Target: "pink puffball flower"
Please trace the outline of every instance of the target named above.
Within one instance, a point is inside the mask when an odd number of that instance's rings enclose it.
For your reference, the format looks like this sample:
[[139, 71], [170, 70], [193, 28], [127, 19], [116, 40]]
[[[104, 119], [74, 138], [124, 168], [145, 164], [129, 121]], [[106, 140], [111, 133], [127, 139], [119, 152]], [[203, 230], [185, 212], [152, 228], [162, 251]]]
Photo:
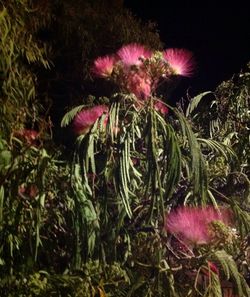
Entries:
[[[76, 115], [73, 121], [73, 128], [75, 132], [77, 135], [86, 134], [90, 129], [93, 125], [103, 114], [108, 112], [108, 107], [105, 105], [98, 105], [81, 111]], [[104, 126], [107, 122], [105, 118], [104, 122]]]
[[163, 52], [163, 57], [164, 59], [169, 65], [172, 69], [175, 75], [179, 75], [188, 77], [192, 75], [194, 70], [194, 63], [193, 56], [192, 52], [189, 51], [185, 49], [181, 49], [171, 48], [172, 49], [168, 49]]
[[15, 132], [15, 135], [23, 139], [27, 144], [32, 145], [36, 144], [36, 141], [39, 137], [39, 132], [36, 131], [32, 129], [22, 129], [20, 130]]
[[154, 105], [154, 108], [155, 110], [163, 115], [164, 115], [168, 114], [168, 110], [169, 111], [167, 106], [162, 102], [161, 101], [157, 101]]
[[132, 93], [140, 100], [144, 100], [148, 98], [151, 94], [151, 81], [149, 77], [146, 74], [142, 73], [132, 72], [128, 75], [127, 80], [127, 82], [126, 87], [128, 91]]
[[138, 65], [142, 64], [142, 59], [150, 58], [152, 54], [152, 52], [143, 46], [139, 44], [133, 43], [134, 44], [129, 44], [124, 46], [118, 50], [117, 54], [123, 64], [127, 66]]
[[184, 242], [188, 245], [195, 245], [208, 244], [213, 240], [213, 236], [209, 230], [209, 224], [214, 221], [221, 221], [226, 224], [230, 223], [229, 222], [229, 218], [227, 212], [223, 211], [221, 213], [212, 207], [207, 207], [203, 208], [199, 207], [181, 207], [176, 210], [171, 212], [170, 213], [167, 218], [166, 226], [166, 230], [175, 235]]
[[94, 64], [91, 70], [94, 75], [98, 77], [105, 78], [110, 77], [113, 71], [114, 66], [116, 62], [117, 61], [115, 56], [113, 56], [105, 55], [107, 56], [99, 57], [94, 61]]

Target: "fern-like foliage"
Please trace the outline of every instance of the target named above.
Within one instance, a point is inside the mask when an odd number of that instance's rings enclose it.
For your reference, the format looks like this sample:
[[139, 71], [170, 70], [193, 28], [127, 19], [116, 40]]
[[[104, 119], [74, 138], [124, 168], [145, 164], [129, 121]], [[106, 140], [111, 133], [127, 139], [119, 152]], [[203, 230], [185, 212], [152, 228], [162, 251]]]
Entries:
[[63, 118], [62, 119], [61, 123], [61, 127], [65, 127], [69, 125], [72, 121], [73, 119], [79, 111], [81, 111], [84, 106], [85, 105], [82, 105], [78, 106], [74, 108], [65, 114]]
[[20, 1], [17, 6], [16, 1], [1, 1], [0, 20], [1, 41], [0, 50], [1, 60], [0, 64], [1, 82], [1, 90], [0, 95], [2, 104], [0, 109], [1, 121], [1, 133], [8, 137], [11, 132], [24, 128], [27, 122], [35, 123], [41, 110], [41, 106], [36, 101], [36, 77], [31, 66], [37, 64], [48, 69], [50, 66], [47, 55], [47, 49], [45, 43], [41, 43], [36, 37], [37, 31], [47, 22], [49, 22], [49, 17], [41, 17], [37, 11], [37, 7], [27, 1]]
[[250, 296], [250, 290], [245, 280], [241, 274], [239, 272], [236, 264], [231, 255], [227, 254], [224, 250], [219, 250], [214, 252], [211, 256], [211, 257], [219, 263], [228, 281], [229, 279], [233, 280], [236, 285], [236, 288], [239, 296], [246, 296], [246, 297]]

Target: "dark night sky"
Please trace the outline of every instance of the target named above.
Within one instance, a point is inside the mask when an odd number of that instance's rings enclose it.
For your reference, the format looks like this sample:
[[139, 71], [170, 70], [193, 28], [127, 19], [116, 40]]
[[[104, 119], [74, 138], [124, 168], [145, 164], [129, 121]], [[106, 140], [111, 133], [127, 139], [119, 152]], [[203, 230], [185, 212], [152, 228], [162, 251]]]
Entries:
[[200, 4], [195, 4], [191, 1], [163, 0], [155, 0], [151, 1], [139, 0], [124, 0], [125, 6], [131, 10], [133, 14], [137, 16], [144, 21], [152, 20], [158, 24], [158, 29], [160, 36], [166, 47], [172, 47], [187, 48], [193, 52], [198, 66], [195, 76], [190, 79], [184, 79], [181, 89], [189, 89], [192, 96], [203, 91], [212, 90], [221, 82], [230, 78], [244, 68], [250, 59], [250, 11], [246, 4], [236, 1], [230, 4], [228, 0], [226, 4], [219, 0], [217, 6], [208, 1], [199, 1]]

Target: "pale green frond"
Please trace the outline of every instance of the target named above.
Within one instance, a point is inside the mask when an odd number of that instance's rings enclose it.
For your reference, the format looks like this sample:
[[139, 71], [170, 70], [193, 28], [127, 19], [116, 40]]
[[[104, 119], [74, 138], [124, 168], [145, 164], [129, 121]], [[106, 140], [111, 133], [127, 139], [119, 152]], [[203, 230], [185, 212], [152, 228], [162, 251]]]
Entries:
[[204, 159], [202, 155], [199, 143], [187, 119], [176, 109], [174, 109], [175, 114], [176, 114], [181, 126], [183, 136], [187, 139], [188, 145], [187, 149], [189, 150], [189, 154], [191, 161], [190, 168], [191, 166], [191, 174], [192, 174], [189, 178], [193, 185], [193, 193], [196, 200], [199, 198], [202, 204], [206, 204], [207, 200], [208, 179]]
[[186, 110], [186, 117], [190, 116], [192, 113], [197, 107], [204, 97], [209, 94], [213, 94], [212, 93], [211, 91], [206, 91], [208, 92], [204, 92], [198, 95], [193, 98], [192, 99], [189, 104]]
[[69, 124], [73, 119], [76, 115], [76, 114], [82, 110], [85, 105], [81, 105], [79, 106], [78, 106], [74, 108], [65, 114], [62, 119], [61, 123], [61, 127], [65, 127], [69, 125]]
[[237, 266], [232, 256], [228, 254], [227, 254], [225, 250], [216, 250], [211, 256], [216, 262], [220, 264], [222, 269], [225, 274], [227, 280], [232, 280], [235, 285], [236, 288], [239, 296], [243, 296], [248, 297], [250, 296], [250, 290], [246, 282], [241, 274], [238, 270]]
[[215, 273], [211, 272], [209, 274], [209, 279], [208, 284], [204, 293], [202, 296], [205, 297], [219, 297], [223, 296], [222, 293], [221, 284], [219, 276]]
[[197, 138], [197, 140], [202, 146], [207, 147], [215, 154], [217, 154], [221, 155], [228, 161], [232, 159], [232, 158], [236, 159], [237, 157], [235, 153], [231, 147], [229, 146], [212, 139]]
[[231, 204], [231, 208], [237, 221], [238, 228], [242, 237], [249, 235], [250, 231], [250, 214], [249, 209], [243, 210], [237, 202], [235, 202], [232, 200], [230, 204]]

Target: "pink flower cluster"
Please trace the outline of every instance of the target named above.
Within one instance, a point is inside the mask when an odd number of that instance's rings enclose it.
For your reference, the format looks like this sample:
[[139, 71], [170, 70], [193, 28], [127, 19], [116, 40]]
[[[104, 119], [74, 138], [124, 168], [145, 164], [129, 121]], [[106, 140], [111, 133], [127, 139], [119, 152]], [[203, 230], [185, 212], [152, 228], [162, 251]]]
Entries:
[[182, 241], [188, 245], [197, 245], [206, 244], [210, 243], [213, 239], [214, 234], [210, 231], [209, 224], [215, 221], [220, 221], [227, 225], [230, 223], [230, 215], [228, 211], [224, 209], [222, 209], [219, 211], [212, 207], [203, 207], [205, 208], [197, 207], [181, 207], [169, 213], [166, 220], [166, 225], [165, 227], [167, 231], [175, 235]]
[[160, 79], [167, 79], [172, 75], [190, 76], [193, 72], [194, 68], [193, 54], [186, 49], [168, 49], [159, 54], [159, 52], [154, 52], [146, 48], [142, 45], [134, 43], [126, 45], [119, 49], [116, 54], [97, 58], [94, 62], [92, 69], [92, 73], [97, 77], [113, 79], [124, 91], [132, 93], [140, 100], [145, 100], [151, 96], [155, 90]]
[[[176, 75], [191, 76], [193, 69], [193, 64], [192, 53], [183, 49], [168, 49], [161, 53], [157, 52], [153, 52], [142, 45], [134, 43], [123, 46], [113, 55], [107, 55], [96, 59], [91, 70], [93, 74], [97, 77], [114, 80], [112, 81], [119, 85], [123, 92], [132, 93], [136, 98], [136, 103], [138, 107], [141, 107], [154, 92], [160, 79], [168, 79], [169, 76]], [[104, 113], [108, 113], [108, 107], [105, 105], [99, 105], [88, 109], [84, 109], [76, 115], [73, 121], [73, 128], [76, 134], [86, 134], [93, 125]], [[164, 103], [158, 100], [154, 105], [155, 110], [164, 115], [168, 114], [168, 109]], [[108, 119], [108, 114], [104, 123], [104, 125]]]
[[[78, 113], [75, 117], [73, 121], [73, 128], [76, 134], [78, 135], [82, 134], [86, 134], [98, 119], [104, 114], [108, 112], [108, 107], [105, 105], [99, 105], [86, 109], [84, 109]], [[104, 123], [104, 126], [107, 122], [107, 118], [106, 116]]]

